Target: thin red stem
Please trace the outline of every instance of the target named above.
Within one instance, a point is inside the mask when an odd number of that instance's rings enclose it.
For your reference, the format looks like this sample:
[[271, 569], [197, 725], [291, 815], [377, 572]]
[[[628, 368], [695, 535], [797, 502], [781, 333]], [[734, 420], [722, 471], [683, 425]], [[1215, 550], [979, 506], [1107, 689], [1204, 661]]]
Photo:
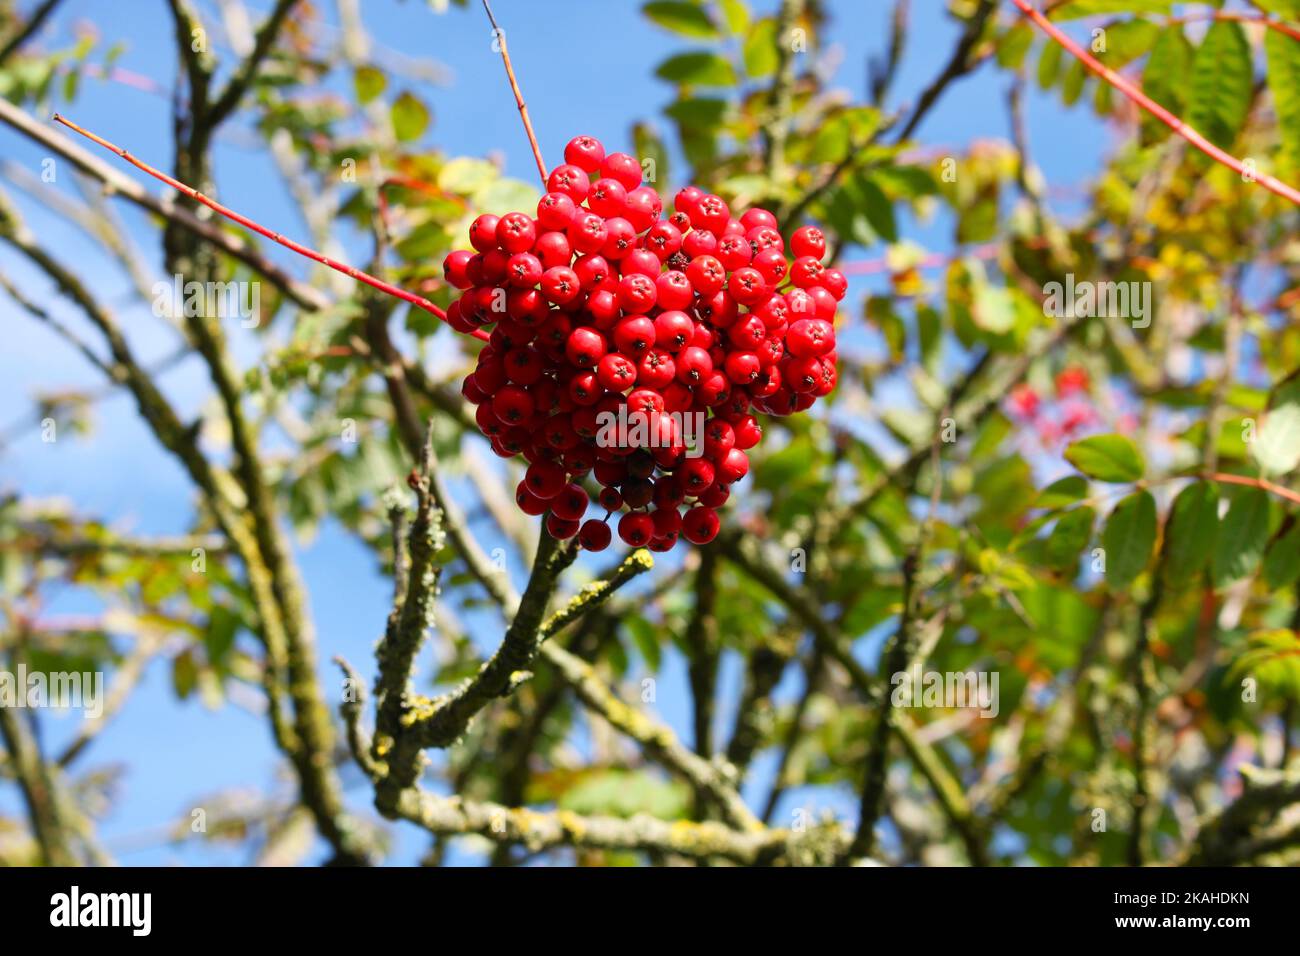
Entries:
[[1207, 476], [1211, 479], [1220, 482], [1255, 487], [1296, 503], [1300, 503], [1300, 494], [1292, 490], [1263, 479], [1226, 473], [1215, 472]]
[[1204, 11], [1170, 18], [1166, 24], [1180, 24], [1208, 20], [1237, 22], [1247, 24], [1259, 24], [1300, 42], [1300, 30], [1286, 22], [1259, 14], [1229, 11]]
[[1268, 174], [1253, 170], [1248, 172], [1243, 162], [1207, 140], [1203, 135], [1151, 99], [1137, 86], [1103, 64], [1076, 43], [1027, 0], [1012, 0], [1022, 13], [1095, 74], [1166, 125], [1175, 133], [1201, 152], [1247, 179], [1251, 179], [1275, 194], [1300, 206], [1300, 191]]
[[485, 11], [494, 31], [494, 35], [500, 46], [500, 50], [505, 69], [538, 169], [542, 183], [545, 190], [548, 177], [546, 166], [531, 121], [508, 51], [505, 33], [498, 25], [488, 0], [482, 0]]
[[[264, 227], [247, 217], [224, 206], [190, 186], [179, 181], [133, 156], [125, 150], [56, 113], [54, 120], [116, 154], [139, 169], [229, 219], [301, 255], [404, 301], [434, 315], [443, 321], [448, 321], [445, 311], [428, 299], [405, 290], [354, 267], [333, 259]], [[484, 341], [489, 340], [489, 334], [480, 328], [469, 334]]]

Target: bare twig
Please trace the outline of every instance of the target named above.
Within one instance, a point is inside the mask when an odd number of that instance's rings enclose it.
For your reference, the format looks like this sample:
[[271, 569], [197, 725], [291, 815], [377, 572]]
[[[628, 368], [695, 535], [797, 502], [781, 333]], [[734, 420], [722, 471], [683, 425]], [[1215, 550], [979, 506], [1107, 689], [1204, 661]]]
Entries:
[[527, 107], [518, 83], [508, 51], [505, 32], [498, 25], [488, 0], [482, 0], [484, 8], [494, 32], [494, 37], [499, 46], [504, 66], [532, 151], [543, 187], [546, 187], [548, 176], [546, 166], [529, 115]]

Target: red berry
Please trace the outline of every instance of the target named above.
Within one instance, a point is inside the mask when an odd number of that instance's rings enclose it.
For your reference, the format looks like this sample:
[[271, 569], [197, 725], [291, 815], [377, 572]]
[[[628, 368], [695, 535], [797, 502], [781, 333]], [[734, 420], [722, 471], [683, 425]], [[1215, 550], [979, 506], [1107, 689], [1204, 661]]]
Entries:
[[697, 495], [713, 484], [715, 477], [715, 467], [707, 458], [687, 458], [678, 470], [685, 485], [688, 495]]
[[516, 502], [519, 508], [526, 514], [533, 516], [539, 516], [547, 511], [547, 502], [534, 494], [527, 486], [525, 481], [521, 481], [516, 490]]
[[1030, 385], [1022, 383], [1013, 388], [1008, 399], [1013, 411], [1021, 417], [1030, 418], [1034, 415], [1039, 405], [1040, 400], [1037, 391]]
[[795, 260], [790, 269], [790, 279], [795, 286], [806, 289], [819, 284], [825, 271], [823, 266], [816, 258], [809, 256], [800, 256]]
[[537, 219], [546, 230], [564, 230], [576, 213], [577, 207], [572, 197], [565, 193], [559, 192], [547, 192], [538, 203], [537, 212]]
[[715, 538], [720, 528], [720, 523], [715, 509], [701, 505], [689, 509], [682, 518], [682, 534], [691, 542], [698, 545], [704, 545]]
[[718, 244], [717, 238], [711, 231], [695, 229], [685, 234], [683, 238], [682, 251], [685, 255], [692, 259], [705, 255], [711, 255], [716, 252]]
[[579, 532], [580, 524], [579, 520], [570, 520], [562, 518], [553, 512], [547, 517], [546, 524], [547, 531], [558, 540], [566, 540], [575, 536]]
[[838, 301], [843, 300], [847, 294], [848, 282], [842, 270], [832, 268], [826, 270], [823, 275], [822, 284], [833, 296]]
[[790, 248], [796, 257], [802, 257], [809, 256], [817, 260], [821, 260], [825, 254], [826, 246], [824, 234], [816, 226], [804, 226], [795, 230], [791, 237]]
[[677, 270], [671, 270], [658, 276], [656, 283], [657, 294], [656, 303], [661, 309], [670, 310], [681, 310], [687, 308], [694, 300], [694, 290], [685, 273]]
[[654, 224], [646, 234], [646, 248], [650, 250], [662, 261], [666, 259], [681, 249], [683, 239], [681, 231], [671, 222], [661, 221]]
[[627, 195], [626, 210], [626, 215], [639, 233], [649, 229], [657, 220], [662, 210], [662, 202], [657, 192], [649, 186], [641, 186], [631, 190]]
[[649, 514], [642, 512], [633, 512], [624, 515], [619, 521], [618, 532], [621, 539], [629, 545], [636, 547], [646, 544], [653, 535], [654, 531], [653, 521]]
[[500, 218], [490, 214], [482, 214], [475, 219], [469, 228], [469, 237], [471, 245], [480, 252], [485, 252], [496, 247], [496, 230]]
[[544, 270], [541, 262], [538, 257], [528, 252], [520, 252], [511, 256], [506, 266], [506, 279], [510, 285], [519, 288], [530, 288], [536, 285], [541, 279]]
[[716, 370], [705, 376], [694, 388], [695, 396], [698, 403], [710, 408], [722, 405], [729, 400], [732, 389], [732, 383], [723, 372]]
[[814, 357], [824, 355], [834, 348], [835, 340], [833, 326], [826, 320], [815, 318], [793, 321], [787, 331], [786, 346], [792, 355], [799, 358]]
[[[608, 259], [612, 261], [618, 261], [634, 250], [637, 239], [637, 231], [627, 219], [619, 217], [605, 219], [606, 239], [600, 251]], [[658, 262], [656, 258], [654, 270], [658, 271]]]
[[656, 283], [649, 277], [639, 273], [622, 276], [619, 286], [619, 300], [621, 308], [628, 314], [645, 314], [655, 305], [657, 294]]
[[694, 227], [700, 229], [708, 230], [720, 236], [726, 228], [730, 220], [730, 214], [726, 203], [718, 196], [710, 194], [702, 197], [688, 214]]
[[717, 480], [730, 485], [747, 475], [749, 465], [748, 456], [738, 447], [734, 447], [727, 452], [718, 463], [716, 469]]
[[592, 552], [599, 552], [605, 550], [612, 541], [612, 533], [609, 527], [605, 522], [595, 519], [590, 519], [583, 523], [579, 532], [579, 542], [583, 549]]
[[587, 204], [592, 211], [603, 217], [623, 216], [626, 209], [627, 191], [625, 187], [615, 179], [606, 178], [598, 181], [592, 189], [587, 200]]
[[653, 252], [642, 248], [637, 248], [628, 253], [619, 264], [619, 269], [623, 276], [634, 274], [641, 274], [656, 281], [662, 270], [662, 264]]
[[701, 505], [716, 509], [724, 505], [730, 496], [730, 491], [729, 487], [716, 481], [715, 484], [705, 491], [698, 499]]
[[740, 218], [741, 224], [748, 230], [760, 227], [767, 227], [775, 229], [779, 226], [778, 221], [775, 215], [769, 211], [758, 207], [754, 207], [747, 210]]
[[724, 370], [728, 378], [735, 384], [744, 385], [756, 380], [761, 370], [761, 363], [757, 354], [750, 352], [732, 352], [726, 357]]
[[566, 476], [564, 468], [554, 462], [539, 460], [530, 465], [525, 473], [523, 484], [530, 492], [540, 498], [548, 500], [556, 497], [566, 487]]
[[750, 415], [743, 415], [733, 421], [732, 425], [735, 435], [735, 447], [743, 450], [754, 447], [762, 439], [762, 430], [755, 418]]
[[732, 273], [727, 284], [728, 290], [738, 303], [747, 306], [754, 306], [770, 296], [768, 287], [762, 275], [757, 269], [746, 266], [738, 269]]
[[624, 153], [616, 152], [607, 155], [601, 164], [600, 169], [601, 176], [615, 179], [619, 182], [628, 190], [633, 190], [641, 185], [641, 168], [636, 159]]
[[458, 289], [467, 289], [473, 284], [468, 277], [467, 270], [469, 261], [473, 258], [473, 254], [467, 250], [454, 250], [443, 261], [443, 273], [449, 284]]
[[681, 515], [674, 506], [669, 508], [659, 508], [650, 514], [654, 525], [655, 535], [661, 537], [676, 533], [681, 530], [682, 520]]
[[718, 259], [710, 255], [701, 255], [692, 259], [685, 271], [687, 276], [695, 290], [702, 295], [709, 296], [722, 289], [727, 280], [726, 270]]
[[563, 164], [556, 167], [550, 174], [547, 180], [547, 187], [548, 191], [565, 193], [576, 203], [580, 203], [585, 200], [590, 190], [590, 181], [587, 173], [577, 166], [570, 164]]
[[580, 371], [569, 380], [568, 389], [568, 395], [573, 402], [580, 406], [586, 406], [593, 405], [603, 397], [605, 390], [594, 372], [590, 371]]
[[610, 391], [622, 392], [630, 388], [635, 384], [637, 376], [637, 368], [635, 363], [626, 356], [616, 353], [611, 353], [603, 356], [599, 361], [596, 372], [598, 380], [603, 387]]
[[617, 289], [617, 280], [612, 268], [603, 256], [596, 254], [586, 254], [577, 259], [573, 264], [573, 269], [578, 278], [583, 290], [591, 292], [601, 289]]
[[566, 234], [573, 248], [580, 253], [595, 253], [603, 249], [608, 233], [605, 220], [594, 213], [580, 212], [566, 228]]
[[652, 499], [655, 487], [655, 483], [645, 477], [629, 477], [620, 488], [625, 504], [630, 508], [638, 508], [646, 506]]
[[562, 518], [568, 520], [577, 520], [582, 518], [588, 508], [589, 500], [586, 491], [579, 485], [575, 483], [569, 483], [550, 502], [552, 512]]
[[769, 248], [758, 253], [753, 257], [752, 265], [762, 275], [765, 282], [770, 286], [777, 286], [783, 281], [788, 271], [789, 265], [785, 257], [778, 248]]
[[540, 259], [544, 269], [568, 265], [572, 256], [572, 246], [566, 233], [559, 231], [548, 231], [539, 235], [533, 249], [534, 254]]
[[599, 169], [605, 157], [605, 149], [598, 139], [588, 136], [577, 136], [566, 144], [564, 154], [566, 163], [576, 166], [587, 173], [594, 173]]
[[703, 191], [694, 186], [687, 186], [678, 192], [674, 198], [674, 207], [677, 212], [688, 214], [704, 195]]
[[562, 306], [573, 302], [581, 292], [581, 287], [576, 274], [572, 269], [566, 266], [557, 266], [547, 270], [543, 275], [540, 284], [542, 294], [551, 302]]
[[749, 265], [754, 255], [752, 248], [747, 240], [740, 236], [725, 236], [719, 241], [716, 256], [726, 269], [730, 271]]
[[639, 356], [655, 345], [657, 338], [656, 323], [644, 315], [625, 317], [613, 327], [613, 342], [620, 351], [629, 356]]
[[694, 324], [684, 312], [675, 310], [662, 312], [654, 318], [655, 342], [662, 348], [674, 352], [681, 350], [692, 339], [694, 332]]
[[534, 400], [525, 389], [515, 385], [505, 385], [498, 390], [492, 400], [492, 411], [502, 423], [508, 425], [521, 424], [531, 418], [535, 409]]
[[687, 346], [676, 356], [676, 379], [684, 384], [691, 385], [697, 384], [713, 371], [712, 361], [708, 352], [695, 346]]
[[522, 213], [512, 212], [502, 217], [498, 222], [496, 230], [496, 242], [507, 253], [521, 253], [531, 249], [537, 236], [536, 228], [532, 218]]

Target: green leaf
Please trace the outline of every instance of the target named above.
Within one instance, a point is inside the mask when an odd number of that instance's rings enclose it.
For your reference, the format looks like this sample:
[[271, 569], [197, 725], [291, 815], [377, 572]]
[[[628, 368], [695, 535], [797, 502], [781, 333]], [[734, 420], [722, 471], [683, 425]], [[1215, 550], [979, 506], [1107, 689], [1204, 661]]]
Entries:
[[1269, 587], [1276, 590], [1292, 585], [1300, 576], [1300, 521], [1296, 521], [1285, 534], [1273, 542], [1264, 559], [1263, 572], [1265, 580]]
[[404, 92], [394, 102], [391, 108], [391, 117], [395, 135], [399, 141], [408, 142], [419, 139], [428, 128], [431, 118], [428, 108], [412, 93]]
[[354, 86], [359, 103], [364, 104], [371, 102], [383, 93], [387, 85], [387, 77], [384, 72], [376, 68], [368, 66], [361, 66], [354, 73]]
[[1120, 13], [1143, 14], [1170, 14], [1173, 0], [1068, 0], [1068, 2], [1052, 9], [1050, 18], [1055, 21], [1063, 21], [1106, 14]]
[[1236, 22], [1215, 21], [1210, 27], [1194, 57], [1191, 82], [1191, 97], [1188, 118], [1190, 124], [1215, 144], [1225, 149], [1231, 147], [1246, 119], [1252, 96], [1253, 68], [1249, 44], [1242, 26]]
[[676, 55], [661, 63], [655, 72], [660, 78], [674, 82], [702, 86], [728, 86], [736, 83], [736, 76], [730, 63], [722, 57], [712, 51], [693, 51]]
[[1115, 434], [1108, 434], [1086, 438], [1072, 443], [1064, 451], [1064, 457], [1084, 474], [1098, 480], [1115, 483], [1123, 483], [1135, 481], [1141, 478], [1145, 471], [1145, 462], [1137, 446], [1127, 437]]
[[1033, 506], [1037, 508], [1053, 509], [1074, 504], [1087, 496], [1088, 486], [1087, 480], [1078, 475], [1070, 475], [1051, 484], [1040, 493]]
[[1212, 481], [1197, 481], [1186, 486], [1175, 499], [1171, 512], [1166, 538], [1164, 564], [1166, 576], [1172, 583], [1184, 583], [1205, 567], [1214, 551], [1218, 530], [1219, 486]]
[[[1176, 114], [1181, 113], [1185, 102], [1194, 50], [1181, 28], [1171, 26], [1161, 31], [1152, 49], [1143, 72], [1142, 85], [1145, 93], [1158, 103]], [[1168, 133], [1168, 128], [1150, 116], [1146, 122]]]
[[1062, 63], [1063, 49], [1058, 43], [1048, 42], [1043, 48], [1040, 54], [1037, 66], [1037, 81], [1040, 88], [1045, 90], [1049, 89], [1055, 84], [1060, 73]]
[[1216, 587], [1221, 587], [1246, 576], [1255, 570], [1265, 549], [1269, 535], [1270, 501], [1267, 493], [1262, 489], [1250, 487], [1244, 490], [1235, 498], [1223, 520], [1219, 535], [1219, 542], [1214, 552], [1212, 564], [1212, 574]]
[[666, 29], [681, 35], [706, 39], [714, 39], [719, 36], [717, 28], [702, 8], [693, 3], [670, 0], [655, 0], [644, 5], [642, 10], [647, 18]]
[[1290, 472], [1300, 464], [1300, 378], [1294, 378], [1284, 382], [1274, 391], [1268, 412], [1254, 442], [1250, 446], [1252, 454], [1264, 472], [1280, 475]]
[[878, 184], [868, 176], [855, 177], [857, 188], [863, 199], [863, 211], [873, 230], [888, 242], [896, 242], [898, 238], [897, 225], [893, 205]]
[[1300, 43], [1276, 30], [1265, 30], [1264, 45], [1266, 49], [1269, 86], [1277, 115], [1277, 128], [1290, 165], [1294, 169], [1300, 169]]
[[757, 22], [750, 31], [743, 44], [743, 59], [746, 71], [751, 78], [764, 78], [774, 73], [778, 64], [778, 57], [776, 48], [777, 38], [777, 24], [772, 18], [766, 18]]
[[237, 615], [227, 606], [219, 604], [213, 607], [209, 620], [207, 629], [203, 637], [209, 663], [215, 666], [220, 666], [233, 646], [240, 621]]
[[194, 691], [198, 681], [198, 669], [192, 654], [188, 649], [173, 657], [172, 668], [173, 689], [178, 698], [185, 699]]
[[1069, 570], [1077, 567], [1079, 554], [1091, 539], [1095, 513], [1093, 508], [1085, 506], [1067, 512], [1060, 517], [1045, 544], [1044, 556], [1049, 566], [1061, 570]]
[[746, 32], [750, 23], [750, 11], [744, 0], [721, 0], [720, 5], [727, 28], [733, 34], [739, 35]]
[[1293, 630], [1279, 629], [1254, 631], [1247, 640], [1246, 649], [1234, 662], [1228, 674], [1230, 681], [1237, 682], [1247, 675], [1256, 678], [1265, 696], [1294, 698], [1300, 694], [1300, 637]]
[[1102, 542], [1106, 555], [1106, 579], [1111, 588], [1117, 590], [1126, 589], [1144, 569], [1150, 559], [1156, 538], [1157, 520], [1155, 501], [1149, 492], [1142, 490], [1127, 496], [1118, 503], [1108, 520], [1102, 534]]

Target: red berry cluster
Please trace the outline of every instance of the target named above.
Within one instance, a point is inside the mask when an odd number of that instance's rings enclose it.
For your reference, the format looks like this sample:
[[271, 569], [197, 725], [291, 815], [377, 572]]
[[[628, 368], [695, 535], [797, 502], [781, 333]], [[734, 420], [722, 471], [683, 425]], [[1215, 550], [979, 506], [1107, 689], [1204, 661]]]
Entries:
[[[848, 287], [842, 272], [824, 266], [825, 238], [811, 225], [794, 231], [788, 252], [773, 214], [756, 207], [735, 218], [724, 200], [692, 186], [677, 192], [670, 217], [633, 156], [607, 152], [597, 139], [580, 135], [565, 146], [565, 163], [552, 170], [535, 217], [519, 212], [479, 216], [470, 227], [471, 250], [454, 250], [443, 263], [447, 281], [464, 293], [448, 308], [448, 323], [461, 332], [496, 325], [463, 387], [481, 429], [501, 457], [523, 455], [530, 464], [515, 496], [521, 509], [532, 516], [547, 513], [547, 529], [558, 539], [578, 535], [584, 549], [602, 551], [612, 540], [609, 517], [625, 508], [617, 532], [627, 544], [668, 551], [681, 535], [697, 545], [713, 540], [719, 529], [718, 509], [750, 466], [745, 452], [762, 438], [753, 412], [784, 416], [808, 408], [837, 382], [833, 316]], [[602, 488], [596, 500], [606, 517], [585, 520], [589, 498], [579, 481], [590, 472]], [[638, 418], [645, 427], [624, 429], [630, 440], [610, 441], [604, 424]], [[689, 421], [703, 424], [694, 447], [687, 447]]]

